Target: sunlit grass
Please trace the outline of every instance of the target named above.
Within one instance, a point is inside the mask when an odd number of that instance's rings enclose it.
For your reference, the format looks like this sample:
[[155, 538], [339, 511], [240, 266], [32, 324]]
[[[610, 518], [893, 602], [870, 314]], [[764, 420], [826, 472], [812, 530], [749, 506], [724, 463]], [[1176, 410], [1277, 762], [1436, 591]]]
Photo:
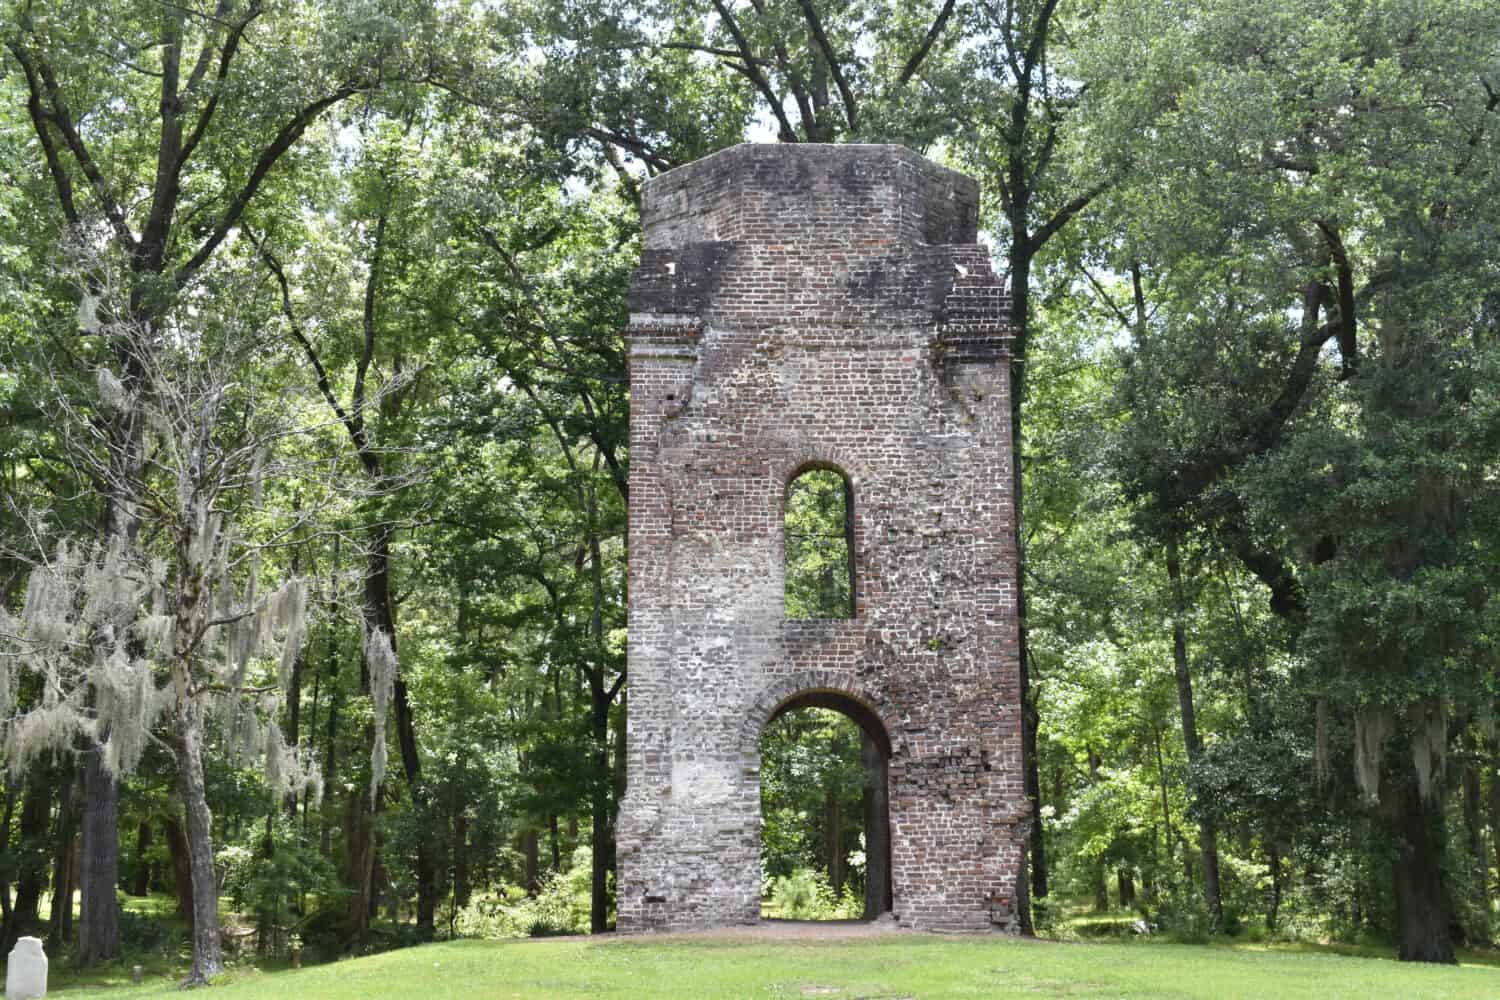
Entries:
[[[502, 942], [462, 941], [437, 944], [299, 970], [236, 969], [210, 995], [227, 1000], [292, 996], [344, 1000], [390, 997], [469, 998], [669, 997], [674, 998], [819, 997], [979, 998], [1022, 993], [1062, 997], [1204, 998], [1363, 998], [1377, 995], [1410, 998], [1489, 998], [1500, 996], [1500, 971], [1477, 963], [1456, 967], [1418, 966], [1380, 958], [1350, 957], [1312, 946], [1193, 946], [1147, 940], [1102, 944], [1027, 941], [1007, 938], [894, 934], [855, 938], [784, 941], [713, 936], [577, 938]], [[182, 972], [152, 969], [144, 987], [99, 990], [121, 981], [113, 977], [53, 990], [58, 996], [103, 995], [122, 999], [160, 995]]]

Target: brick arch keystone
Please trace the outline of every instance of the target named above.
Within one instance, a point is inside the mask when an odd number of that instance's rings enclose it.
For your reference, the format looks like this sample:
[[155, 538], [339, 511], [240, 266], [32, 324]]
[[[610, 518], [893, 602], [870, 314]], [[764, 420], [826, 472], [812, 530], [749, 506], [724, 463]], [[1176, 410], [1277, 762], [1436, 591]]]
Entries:
[[858, 500], [860, 490], [871, 481], [870, 473], [861, 460], [849, 450], [835, 443], [797, 438], [781, 440], [771, 454], [772, 470], [782, 489], [783, 496], [793, 480], [803, 473], [814, 469], [827, 468], [836, 470], [847, 478]]
[[873, 722], [880, 731], [869, 733], [889, 759], [897, 747], [897, 729], [890, 704], [858, 683], [858, 679], [846, 673], [813, 670], [804, 671], [778, 681], [764, 690], [747, 711], [741, 723], [738, 745], [747, 762], [759, 759], [759, 741], [765, 726], [795, 702], [802, 702], [815, 707], [826, 707], [842, 711], [868, 732], [867, 723]]

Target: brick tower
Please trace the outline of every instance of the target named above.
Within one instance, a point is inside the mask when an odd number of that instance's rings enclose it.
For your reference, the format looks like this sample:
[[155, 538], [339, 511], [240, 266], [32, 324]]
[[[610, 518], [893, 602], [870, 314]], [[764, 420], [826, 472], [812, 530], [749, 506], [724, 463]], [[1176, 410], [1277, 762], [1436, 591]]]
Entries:
[[[628, 338], [631, 394], [628, 788], [618, 820], [619, 927], [631, 931], [755, 922], [760, 910], [759, 735], [768, 721], [792, 706], [839, 708], [858, 722], [886, 757], [892, 912], [904, 927], [976, 930], [1011, 924], [1027, 813], [1022, 778], [1006, 297], [976, 234], [979, 189], [973, 181], [894, 145], [785, 145], [737, 146], [656, 177], [643, 188], [644, 251], [631, 288]], [[784, 607], [784, 508], [789, 482], [811, 467], [841, 472], [852, 500], [853, 617], [788, 621]]]

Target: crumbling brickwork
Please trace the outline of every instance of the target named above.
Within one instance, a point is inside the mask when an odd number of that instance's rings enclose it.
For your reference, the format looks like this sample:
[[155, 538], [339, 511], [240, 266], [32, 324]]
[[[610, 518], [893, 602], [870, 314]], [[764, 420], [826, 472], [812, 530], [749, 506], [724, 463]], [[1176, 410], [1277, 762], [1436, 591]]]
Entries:
[[[974, 930], [990, 928], [1012, 913], [1026, 817], [1021, 760], [1007, 314], [1003, 287], [976, 238], [978, 185], [897, 146], [744, 145], [649, 180], [643, 192], [644, 248], [632, 288], [629, 343], [631, 390], [629, 697], [627, 788], [618, 825], [619, 925], [623, 931], [706, 926], [759, 920], [759, 736], [768, 719], [792, 702], [841, 706], [888, 745], [893, 914], [905, 927]], [[785, 619], [783, 514], [788, 482], [811, 466], [839, 469], [853, 486], [855, 616], [848, 620], [792, 621]]]

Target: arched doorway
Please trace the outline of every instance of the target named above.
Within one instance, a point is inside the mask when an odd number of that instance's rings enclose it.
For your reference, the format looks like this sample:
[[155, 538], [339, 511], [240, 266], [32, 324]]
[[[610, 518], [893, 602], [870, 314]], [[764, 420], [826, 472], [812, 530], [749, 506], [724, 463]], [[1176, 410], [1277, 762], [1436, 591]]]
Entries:
[[777, 708], [760, 733], [762, 918], [811, 920], [872, 919], [892, 910], [888, 769], [891, 743], [877, 715], [859, 702], [839, 692], [812, 691], [791, 698]]

